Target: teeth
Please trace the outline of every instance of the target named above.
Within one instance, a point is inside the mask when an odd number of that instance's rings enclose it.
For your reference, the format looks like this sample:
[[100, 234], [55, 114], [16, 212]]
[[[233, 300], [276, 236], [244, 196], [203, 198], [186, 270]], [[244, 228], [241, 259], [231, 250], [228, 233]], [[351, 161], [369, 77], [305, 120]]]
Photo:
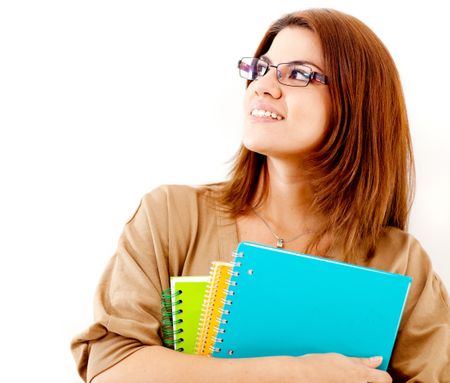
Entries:
[[278, 120], [282, 120], [284, 118], [280, 116], [273, 112], [268, 111], [260, 109], [253, 109], [251, 113], [252, 116], [257, 117], [263, 117], [270, 118]]

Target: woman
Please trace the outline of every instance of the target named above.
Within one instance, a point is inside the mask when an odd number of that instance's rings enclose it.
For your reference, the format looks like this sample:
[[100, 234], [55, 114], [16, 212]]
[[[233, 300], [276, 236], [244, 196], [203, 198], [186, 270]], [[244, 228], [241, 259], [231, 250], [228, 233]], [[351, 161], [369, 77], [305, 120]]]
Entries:
[[[317, 9], [287, 15], [274, 23], [263, 38], [253, 58], [244, 58], [239, 63], [240, 75], [249, 80], [244, 103], [245, 114], [243, 144], [228, 182], [200, 188], [181, 186], [160, 187], [145, 196], [136, 212], [126, 225], [117, 250], [102, 278], [96, 297], [96, 322], [71, 344], [82, 378], [94, 382], [229, 382], [391, 382], [449, 382], [450, 316], [448, 295], [443, 284], [433, 271], [428, 257], [417, 241], [405, 231], [411, 196], [413, 170], [411, 146], [403, 95], [395, 65], [387, 50], [370, 29], [353, 17], [331, 10]], [[388, 372], [377, 370], [380, 358], [354, 358], [333, 354], [225, 360], [178, 353], [163, 347], [160, 337], [160, 293], [168, 287], [170, 275], [207, 275], [212, 260], [230, 260], [232, 251], [242, 239], [327, 257], [412, 276], [413, 280]]]

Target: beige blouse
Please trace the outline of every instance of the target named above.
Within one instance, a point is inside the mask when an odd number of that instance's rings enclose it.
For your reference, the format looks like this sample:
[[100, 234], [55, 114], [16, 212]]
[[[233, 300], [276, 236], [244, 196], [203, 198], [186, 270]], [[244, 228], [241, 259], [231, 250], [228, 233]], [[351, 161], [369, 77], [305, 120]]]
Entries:
[[[217, 208], [211, 192], [204, 189], [185, 186], [173, 185], [160, 187], [145, 195], [135, 213], [126, 224], [116, 252], [108, 264], [100, 280], [95, 297], [94, 306], [95, 321], [90, 327], [73, 339], [71, 347], [81, 377], [88, 382], [97, 375], [143, 347], [162, 344], [160, 336], [160, 293], [169, 286], [170, 275], [208, 275], [212, 260], [231, 261], [231, 254], [238, 244], [236, 221], [228, 217]], [[448, 294], [443, 283], [432, 269], [431, 260], [414, 237], [398, 229], [388, 228], [378, 243], [374, 257], [366, 266], [396, 273], [410, 275], [413, 279], [388, 371], [396, 382], [450, 382], [450, 307]]]

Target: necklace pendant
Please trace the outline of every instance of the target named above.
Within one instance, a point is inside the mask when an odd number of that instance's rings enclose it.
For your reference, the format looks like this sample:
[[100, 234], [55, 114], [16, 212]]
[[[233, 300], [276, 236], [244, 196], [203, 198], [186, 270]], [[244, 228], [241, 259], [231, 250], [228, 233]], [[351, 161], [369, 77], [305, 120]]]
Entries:
[[284, 246], [284, 240], [280, 238], [278, 238], [277, 241], [276, 247], [279, 248], [283, 248]]

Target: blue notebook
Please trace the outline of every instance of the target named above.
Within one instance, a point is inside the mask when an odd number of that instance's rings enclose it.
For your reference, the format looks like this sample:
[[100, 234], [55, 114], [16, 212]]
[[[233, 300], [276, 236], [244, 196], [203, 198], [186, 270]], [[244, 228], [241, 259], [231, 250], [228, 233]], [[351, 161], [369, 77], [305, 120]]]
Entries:
[[383, 363], [378, 368], [383, 370], [387, 369], [411, 282], [411, 277], [359, 266], [248, 242], [241, 242], [236, 250], [232, 276], [212, 356], [227, 358], [238, 358], [283, 355], [298, 356], [311, 353], [337, 352], [347, 356], [360, 357], [383, 356]]

